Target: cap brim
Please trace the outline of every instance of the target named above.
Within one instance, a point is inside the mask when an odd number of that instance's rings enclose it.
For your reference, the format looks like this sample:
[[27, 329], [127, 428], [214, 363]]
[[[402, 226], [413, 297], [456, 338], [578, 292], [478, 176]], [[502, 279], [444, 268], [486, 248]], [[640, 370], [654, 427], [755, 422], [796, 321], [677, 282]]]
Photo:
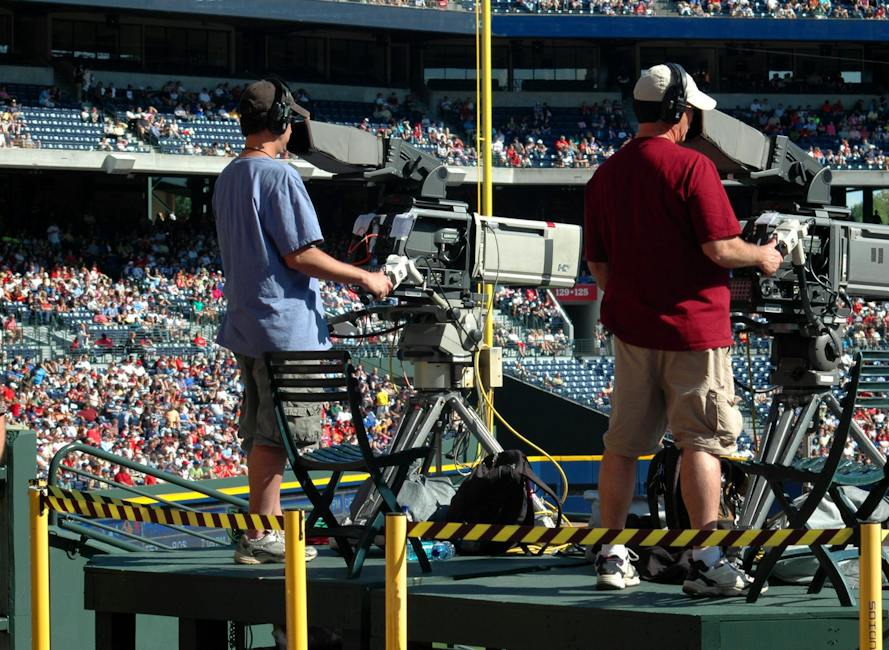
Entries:
[[687, 103], [701, 110], [709, 111], [714, 109], [717, 104], [716, 100], [709, 96], [699, 90], [696, 90], [688, 94]]

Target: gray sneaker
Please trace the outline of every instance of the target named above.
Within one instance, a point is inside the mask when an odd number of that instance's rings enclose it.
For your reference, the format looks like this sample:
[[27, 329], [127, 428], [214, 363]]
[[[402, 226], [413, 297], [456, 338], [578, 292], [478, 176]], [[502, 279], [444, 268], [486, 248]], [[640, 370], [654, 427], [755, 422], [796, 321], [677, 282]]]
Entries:
[[[726, 557], [722, 557], [719, 561], [709, 567], [700, 561], [692, 561], [688, 577], [683, 584], [683, 592], [688, 595], [698, 597], [719, 597], [746, 596], [754, 580]], [[765, 593], [768, 589], [768, 585], [764, 584], [760, 593]]]
[[[251, 539], [244, 535], [240, 538], [234, 553], [234, 559], [236, 563], [241, 564], [253, 565], [267, 563], [283, 563], [285, 559], [285, 546], [283, 533], [275, 531], [268, 531], [263, 536], [256, 539]], [[309, 562], [317, 557], [318, 551], [312, 546], [305, 546], [305, 561]]]
[[597, 576], [597, 590], [620, 590], [640, 584], [640, 575], [630, 560], [638, 560], [638, 556], [630, 550], [624, 558], [615, 554], [607, 556], [600, 554], [596, 557], [595, 564]]

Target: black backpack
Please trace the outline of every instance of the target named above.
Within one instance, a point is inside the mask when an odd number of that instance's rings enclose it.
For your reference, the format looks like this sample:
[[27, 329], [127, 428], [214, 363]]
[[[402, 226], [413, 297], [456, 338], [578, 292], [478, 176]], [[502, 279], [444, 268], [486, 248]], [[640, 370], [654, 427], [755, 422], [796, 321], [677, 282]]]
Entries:
[[[690, 522], [681, 492], [679, 479], [681, 450], [669, 441], [664, 441], [663, 447], [650, 462], [646, 480], [647, 498], [651, 522], [654, 528], [690, 528]], [[722, 484], [720, 495], [719, 528], [732, 528], [735, 518], [739, 513], [746, 487], [746, 475], [737, 464], [723, 458], [720, 460]], [[659, 503], [663, 501], [666, 521], [661, 521], [659, 514]]]
[[[534, 473], [525, 454], [517, 450], [506, 450], [485, 457], [473, 470], [470, 476], [464, 480], [453, 497], [448, 511], [447, 520], [451, 522], [468, 523], [482, 523], [512, 525], [534, 525], [535, 513], [531, 497], [535, 486], [552, 499], [558, 510], [557, 522], [561, 520], [562, 514], [558, 499], [552, 489]], [[460, 542], [457, 546], [462, 554], [502, 554], [514, 544], [507, 542]]]

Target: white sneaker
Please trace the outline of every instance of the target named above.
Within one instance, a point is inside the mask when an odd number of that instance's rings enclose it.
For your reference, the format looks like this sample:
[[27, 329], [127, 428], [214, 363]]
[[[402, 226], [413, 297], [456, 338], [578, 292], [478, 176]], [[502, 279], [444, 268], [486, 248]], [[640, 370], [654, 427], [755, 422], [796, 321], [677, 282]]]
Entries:
[[605, 556], [599, 553], [596, 558], [595, 563], [597, 575], [597, 590], [620, 590], [640, 584], [640, 577], [631, 560], [638, 560], [638, 556], [628, 549], [625, 557], [615, 554]]
[[[692, 561], [688, 577], [683, 584], [683, 592], [692, 596], [745, 596], [748, 592], [753, 583], [753, 578], [726, 558], [723, 557], [713, 565], [708, 567], [702, 561]], [[768, 589], [768, 585], [764, 584], [761, 593], [765, 593]]]
[[[249, 539], [246, 534], [241, 537], [234, 552], [234, 559], [236, 563], [241, 564], [254, 565], [266, 563], [284, 563], [285, 559], [284, 552], [285, 545], [283, 532], [275, 531], [267, 531], [264, 535], [256, 539]], [[318, 553], [316, 548], [306, 545], [305, 550], [305, 561], [309, 562], [316, 558]]]

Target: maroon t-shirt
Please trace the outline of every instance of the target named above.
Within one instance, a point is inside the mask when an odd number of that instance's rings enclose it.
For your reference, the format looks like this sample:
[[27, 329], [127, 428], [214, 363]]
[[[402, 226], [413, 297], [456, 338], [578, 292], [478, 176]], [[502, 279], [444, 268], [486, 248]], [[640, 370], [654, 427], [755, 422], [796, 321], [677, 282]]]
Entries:
[[624, 342], [640, 347], [665, 350], [699, 350], [730, 346], [732, 342], [729, 308], [728, 271], [712, 262], [701, 249], [702, 243], [738, 236], [740, 227], [713, 163], [703, 155], [662, 138], [642, 138], [631, 141], [599, 167], [585, 189], [585, 256], [588, 261], [609, 263], [609, 277], [601, 314], [603, 324]]

